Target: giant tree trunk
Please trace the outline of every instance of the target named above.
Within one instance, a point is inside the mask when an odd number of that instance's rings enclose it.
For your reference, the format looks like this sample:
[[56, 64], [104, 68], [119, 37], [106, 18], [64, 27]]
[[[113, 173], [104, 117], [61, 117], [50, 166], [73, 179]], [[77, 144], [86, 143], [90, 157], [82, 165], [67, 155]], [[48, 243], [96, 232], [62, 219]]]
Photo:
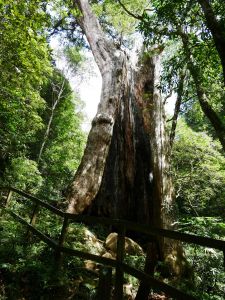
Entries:
[[[93, 121], [83, 158], [72, 183], [68, 190], [68, 199], [69, 203], [68, 212], [78, 214], [88, 210], [92, 214], [130, 220], [160, 228], [170, 228], [173, 207], [172, 198], [172, 188], [168, 170], [168, 163], [166, 158], [168, 141], [167, 142], [164, 126], [164, 116], [162, 100], [157, 89], [159, 69], [159, 57], [148, 57], [141, 59], [138, 66], [132, 67], [126, 54], [122, 51], [117, 50], [114, 46], [107, 41], [96, 18], [92, 13], [87, 0], [76, 0], [75, 3], [83, 14], [79, 21], [88, 40], [94, 56], [102, 75], [102, 92], [97, 114]], [[171, 243], [161, 241], [163, 254], [171, 250]]]
[[144, 64], [139, 65], [139, 69], [136, 71], [129, 67], [130, 80], [126, 84], [126, 91], [118, 104], [118, 108], [113, 129], [113, 133], [105, 166], [100, 188], [89, 209], [93, 213], [97, 215], [101, 215], [130, 220], [151, 225], [157, 227], [163, 227], [163, 200], [171, 201], [171, 189], [165, 189], [166, 185], [165, 168], [165, 143], [164, 118], [162, 101], [156, 88], [158, 57], [144, 59]]

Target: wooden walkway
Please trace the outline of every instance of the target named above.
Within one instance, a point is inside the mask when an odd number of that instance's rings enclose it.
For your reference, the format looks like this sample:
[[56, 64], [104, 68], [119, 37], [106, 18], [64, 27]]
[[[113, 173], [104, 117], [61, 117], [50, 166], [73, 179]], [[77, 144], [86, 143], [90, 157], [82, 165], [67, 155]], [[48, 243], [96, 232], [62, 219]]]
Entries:
[[[169, 230], [152, 228], [147, 226], [122, 220], [70, 214], [62, 211], [43, 201], [31, 195], [12, 187], [0, 188], [7, 192], [7, 196], [4, 211], [8, 213], [14, 218], [26, 227], [41, 240], [46, 243], [50, 247], [54, 249], [56, 254], [56, 263], [60, 266], [63, 262], [63, 253], [85, 259], [91, 260], [103, 265], [103, 267], [100, 271], [98, 294], [98, 300], [109, 300], [111, 296], [112, 272], [112, 267], [116, 270], [115, 275], [114, 300], [123, 300], [123, 283], [124, 273], [130, 274], [140, 280], [142, 286], [149, 286], [154, 289], [161, 291], [175, 299], [181, 300], [196, 299], [192, 296], [188, 295], [177, 289], [165, 283], [154, 278], [154, 271], [149, 273], [139, 270], [124, 263], [125, 249], [125, 238], [127, 230], [137, 232], [145, 235], [156, 241], [158, 237], [167, 238], [183, 242], [190, 243], [219, 250], [225, 255], [225, 241], [177, 232]], [[115, 260], [103, 257], [73, 249], [64, 246], [67, 232], [70, 224], [76, 222], [82, 222], [90, 224], [98, 224], [112, 226], [117, 229], [118, 234], [117, 247], [117, 255]], [[35, 228], [35, 222], [37, 218], [40, 206], [54, 214], [62, 218], [62, 225], [60, 237], [57, 242], [42, 232]], [[32, 202], [34, 206], [29, 222], [17, 214], [10, 208], [9, 203], [14, 200], [11, 196], [15, 194], [23, 197], [24, 204]], [[136, 297], [139, 299], [143, 300], [145, 299]]]

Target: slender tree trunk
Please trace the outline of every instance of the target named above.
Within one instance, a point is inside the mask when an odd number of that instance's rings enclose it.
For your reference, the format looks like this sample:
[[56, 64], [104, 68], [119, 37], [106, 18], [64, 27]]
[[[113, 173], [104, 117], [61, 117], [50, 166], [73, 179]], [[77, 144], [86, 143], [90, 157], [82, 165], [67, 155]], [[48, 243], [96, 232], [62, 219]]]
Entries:
[[183, 91], [184, 86], [185, 72], [182, 72], [182, 74], [180, 76], [177, 93], [177, 99], [175, 105], [174, 114], [172, 120], [172, 124], [170, 134], [170, 147], [172, 150], [173, 143], [174, 141], [177, 124], [178, 116], [179, 114], [182, 101]]
[[212, 7], [209, 0], [198, 0], [199, 5], [200, 4], [204, 14], [206, 21], [206, 23], [208, 27], [212, 34], [216, 48], [220, 57], [223, 69], [224, 79], [224, 84], [225, 82], [225, 31], [223, 26], [221, 22], [218, 21], [216, 17]]
[[214, 129], [217, 136], [222, 146], [224, 151], [225, 151], [225, 126], [223, 122], [218, 115], [213, 109], [209, 103], [206, 94], [204, 87], [202, 86], [201, 79], [201, 73], [198, 67], [193, 61], [191, 51], [189, 44], [189, 43], [188, 35], [181, 30], [182, 29], [178, 29], [179, 34], [182, 40], [184, 50], [187, 60], [188, 67], [190, 71], [192, 77], [194, 81], [195, 86], [198, 99], [202, 110], [206, 116], [209, 120]]
[[[63, 90], [64, 92], [65, 79], [63, 79], [63, 81], [57, 95], [57, 97], [56, 99], [52, 99], [53, 103], [51, 109], [50, 117], [49, 118], [45, 133], [44, 134], [43, 140], [41, 145], [40, 150], [38, 154], [37, 163], [39, 163], [41, 159], [43, 152], [44, 148], [49, 137], [50, 132], [53, 119], [56, 108], [62, 98]], [[53, 96], [54, 98], [54, 94], [53, 92]]]

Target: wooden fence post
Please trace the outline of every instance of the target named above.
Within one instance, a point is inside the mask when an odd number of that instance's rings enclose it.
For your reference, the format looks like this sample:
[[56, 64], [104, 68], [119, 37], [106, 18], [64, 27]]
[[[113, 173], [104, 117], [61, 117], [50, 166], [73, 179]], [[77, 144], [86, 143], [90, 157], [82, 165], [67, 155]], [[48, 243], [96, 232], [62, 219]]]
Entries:
[[223, 265], [225, 271], [225, 250], [223, 250]]
[[33, 227], [35, 225], [39, 209], [39, 205], [37, 203], [34, 207], [30, 220], [30, 223]]
[[[30, 220], [30, 225], [34, 226], [36, 222], [37, 217], [39, 209], [39, 204], [35, 204], [34, 208], [32, 212], [32, 214]], [[29, 227], [26, 234], [27, 240], [29, 242], [31, 237]]]
[[[144, 272], [153, 277], [154, 275], [154, 271], [157, 263], [158, 257], [158, 251], [156, 242], [151, 242], [147, 244], [146, 262], [145, 260]], [[148, 299], [151, 287], [149, 283], [145, 281], [141, 281], [140, 284], [135, 300], [146, 300]]]
[[61, 247], [63, 247], [66, 236], [67, 231], [68, 227], [68, 223], [69, 223], [68, 217], [65, 216], [63, 221], [63, 225], [61, 231], [61, 233], [59, 239], [58, 246], [56, 250], [55, 256], [56, 258], [56, 262], [58, 269], [60, 269], [62, 265], [63, 256], [60, 250]]
[[123, 287], [124, 273], [122, 264], [123, 262], [125, 246], [125, 238], [126, 230], [124, 225], [122, 224], [119, 225], [118, 229], [117, 248], [116, 267], [115, 289], [114, 298], [116, 300], [122, 300], [123, 298]]
[[6, 200], [5, 207], [6, 208], [9, 206], [9, 202], [12, 196], [13, 192], [11, 189], [9, 189]]
[[99, 281], [97, 295], [96, 300], [110, 300], [111, 298], [112, 279], [112, 267], [101, 266], [99, 273]]

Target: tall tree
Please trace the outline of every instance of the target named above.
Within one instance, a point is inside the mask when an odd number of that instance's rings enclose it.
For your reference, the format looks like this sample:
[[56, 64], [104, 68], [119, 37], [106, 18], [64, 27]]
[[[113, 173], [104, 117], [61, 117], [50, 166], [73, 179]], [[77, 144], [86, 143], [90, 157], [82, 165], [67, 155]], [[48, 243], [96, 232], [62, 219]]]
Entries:
[[53, 74], [43, 88], [41, 94], [46, 103], [46, 107], [41, 116], [44, 124], [44, 128], [38, 132], [35, 141], [30, 147], [32, 158], [37, 161], [39, 170], [41, 173], [44, 181], [40, 193], [42, 196], [47, 194], [49, 199], [60, 199], [64, 190], [66, 185], [70, 182], [73, 175], [79, 164], [82, 155], [85, 142], [85, 135], [82, 131], [81, 124], [83, 120], [82, 107], [82, 103], [77, 96], [72, 90], [68, 81], [65, 77], [59, 70], [55, 69]]
[[178, 123], [177, 136], [174, 142], [172, 157], [173, 156], [172, 161], [177, 203], [181, 215], [186, 215], [187, 217], [196, 216], [219, 216], [224, 217], [223, 209], [224, 205], [225, 183], [225, 157], [220, 152], [220, 144], [216, 142], [204, 132], [196, 132], [190, 129], [181, 117]]
[[[179, 63], [174, 60], [178, 74], [183, 63], [187, 64], [192, 79], [186, 89], [193, 83], [194, 88], [192, 94], [192, 99], [194, 98], [199, 101], [200, 106], [203, 112], [211, 124], [224, 150], [225, 146], [224, 136], [225, 126], [223, 117], [224, 105], [224, 95], [223, 82], [221, 81], [222, 73], [221, 63], [219, 57], [219, 53], [215, 47], [212, 37], [206, 26], [204, 17], [201, 12], [199, 5], [193, 1], [174, 1], [173, 6], [170, 1], [165, 1], [161, 2], [152, 0], [153, 9], [151, 14], [146, 13], [141, 16], [140, 30], [143, 32], [147, 42], [152, 43], [161, 43], [164, 45], [171, 43], [178, 43], [178, 51], [173, 54], [181, 59]], [[212, 87], [216, 86], [215, 93], [212, 93]], [[219, 89], [219, 98], [216, 94]], [[171, 72], [171, 67], [166, 72]]]
[[38, 155], [37, 159], [37, 163], [39, 163], [41, 159], [43, 152], [45, 146], [50, 134], [51, 127], [56, 109], [58, 105], [62, 99], [65, 85], [66, 78], [63, 78], [62, 81], [57, 84], [53, 82], [51, 83], [52, 85], [52, 101], [50, 111], [49, 120], [48, 118], [46, 129], [43, 138]]
[[[166, 157], [167, 149], [167, 140], [165, 134], [163, 104], [157, 86], [159, 78], [159, 58], [156, 51], [155, 56], [144, 54], [136, 67], [132, 66], [127, 54], [106, 38], [97, 18], [93, 13], [87, 0], [78, 0], [74, 2], [75, 7], [79, 9], [80, 13], [78, 21], [86, 36], [102, 76], [102, 89], [101, 98], [97, 113], [92, 122], [92, 127], [88, 137], [87, 145], [80, 165], [76, 173], [72, 184], [68, 189], [68, 198], [69, 203], [68, 212], [78, 214], [87, 210], [93, 214], [121, 218], [147, 224], [160, 228], [170, 228], [171, 218], [173, 210], [172, 189], [171, 182], [168, 176], [168, 165]], [[163, 243], [162, 254], [168, 253], [168, 248], [177, 250], [177, 245]]]
[[212, 34], [215, 45], [221, 60], [221, 63], [223, 68], [224, 80], [224, 84], [225, 82], [225, 33], [224, 20], [218, 20], [211, 4], [209, 0], [198, 0], [199, 5], [200, 4], [206, 20], [206, 23]]
[[0, 89], [0, 176], [2, 176], [7, 165], [12, 158], [20, 156], [25, 153], [27, 148], [26, 144], [32, 140], [37, 130], [41, 128], [43, 124], [39, 114], [40, 110], [44, 108], [44, 101], [40, 96], [40, 90], [42, 85], [51, 72], [50, 54], [46, 40], [45, 30], [48, 20], [47, 14], [45, 14], [42, 1], [14, 1], [9, 0], [0, 2], [0, 69], [1, 67], [0, 80], [1, 84]]
[[200, 70], [198, 66], [194, 64], [192, 57], [191, 49], [190, 47], [188, 35], [181, 30], [179, 28], [178, 32], [181, 38], [183, 44], [184, 52], [188, 63], [188, 67], [189, 69], [194, 82], [198, 100], [202, 109], [202, 110], [206, 116], [210, 121], [212, 125], [215, 130], [221, 144], [225, 152], [225, 124], [217, 113], [212, 107], [209, 102], [207, 98], [206, 91], [203, 84], [201, 80], [201, 74]]

